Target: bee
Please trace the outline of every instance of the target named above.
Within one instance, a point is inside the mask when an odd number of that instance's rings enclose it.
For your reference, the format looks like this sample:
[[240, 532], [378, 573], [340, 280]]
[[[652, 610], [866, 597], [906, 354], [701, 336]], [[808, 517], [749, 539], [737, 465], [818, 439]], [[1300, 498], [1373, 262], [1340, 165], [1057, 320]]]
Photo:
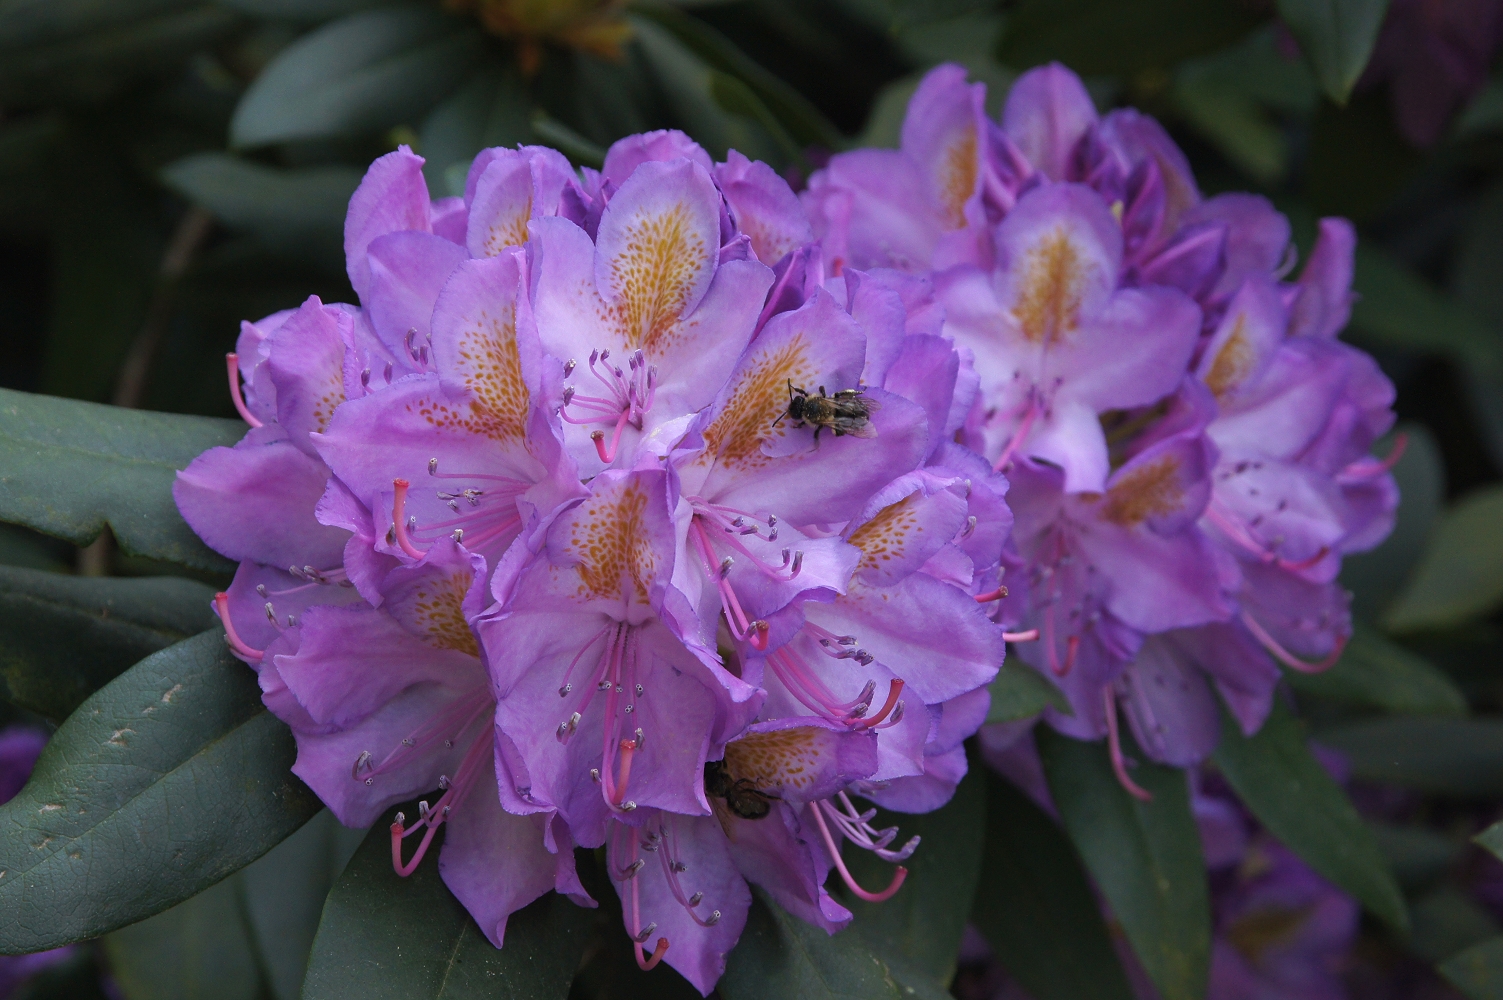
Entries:
[[723, 799], [730, 812], [741, 818], [749, 820], [760, 820], [769, 815], [772, 804], [778, 797], [759, 790], [749, 778], [733, 778], [726, 768], [724, 761], [707, 761], [704, 768], [705, 792], [710, 796]]
[[864, 395], [860, 388], [839, 390], [832, 396], [827, 396], [825, 386], [819, 386], [819, 396], [812, 396], [803, 388], [793, 386], [789, 379], [789, 402], [786, 410], [773, 425], [786, 416], [791, 419], [796, 427], [813, 426], [816, 444], [821, 430], [830, 428], [836, 436], [849, 435], [864, 438], [877, 437], [877, 430], [869, 422], [870, 415], [878, 409], [878, 404]]

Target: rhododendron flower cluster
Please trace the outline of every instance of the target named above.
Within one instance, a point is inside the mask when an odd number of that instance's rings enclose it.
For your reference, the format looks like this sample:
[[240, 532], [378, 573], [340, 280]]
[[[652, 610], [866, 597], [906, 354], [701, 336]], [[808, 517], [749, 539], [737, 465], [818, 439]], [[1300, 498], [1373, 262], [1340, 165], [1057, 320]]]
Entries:
[[1057, 64], [1030, 71], [1015, 82], [998, 123], [985, 118], [983, 85], [967, 84], [959, 66], [930, 72], [911, 100], [899, 150], [865, 150], [837, 155], [802, 196], [833, 268], [893, 267], [929, 280], [944, 314], [942, 331], [973, 365], [980, 387], [958, 437], [1009, 477], [1019, 566], [1007, 566], [1008, 596], [997, 619], [1040, 633], [1020, 656], [1064, 689], [1074, 714], [1048, 710], [1047, 722], [1073, 737], [1109, 739], [1120, 780], [1137, 796], [1119, 746], [1119, 707], [1144, 753], [1161, 762], [1189, 766], [1211, 753], [1219, 731], [1215, 689], [1245, 732], [1255, 732], [1269, 712], [1279, 667], [1316, 671], [1334, 663], [1351, 631], [1346, 595], [1336, 580], [1343, 554], [1374, 547], [1392, 528], [1398, 493], [1386, 466], [1368, 451], [1393, 423], [1393, 388], [1369, 356], [1336, 340], [1350, 313], [1354, 231], [1345, 220], [1326, 219], [1299, 270], [1287, 220], [1262, 197], [1236, 193], [1202, 199], [1184, 156], [1156, 121], [1128, 108], [1099, 116], [1079, 78]]
[[[230, 647], [257, 671], [266, 703], [297, 735], [297, 772], [347, 825], [365, 825], [417, 798], [390, 826], [393, 867], [411, 873], [446, 826], [437, 864], [446, 882], [499, 948], [509, 914], [551, 889], [594, 905], [575, 870], [574, 847], [601, 848], [641, 967], [666, 961], [708, 995], [744, 926], [755, 882], [788, 911], [834, 934], [853, 916], [824, 886], [834, 870], [857, 898], [880, 901], [900, 890], [917, 839], [873, 824], [877, 806], [910, 814], [942, 807], [967, 771], [963, 741], [983, 724], [1007, 641], [1067, 694], [1074, 714], [1050, 711], [1047, 722], [1078, 738], [1108, 738], [1122, 783], [1136, 793], [1119, 746], [1119, 706], [1146, 754], [1184, 766], [1209, 754], [1218, 728], [1213, 686], [1249, 732], [1266, 717], [1279, 663], [1312, 670], [1335, 660], [1350, 629], [1336, 575], [1343, 553], [1374, 545], [1390, 527], [1397, 493], [1369, 446], [1390, 426], [1392, 390], [1369, 358], [1335, 340], [1350, 306], [1351, 226], [1329, 219], [1297, 280], [1287, 221], [1251, 195], [1202, 199], [1180, 153], [1154, 121], [1129, 110], [1099, 116], [1075, 76], [1049, 66], [1018, 81], [999, 124], [984, 117], [982, 88], [952, 65], [933, 70], [913, 98], [900, 149], [840, 153], [798, 195], [770, 168], [732, 152], [720, 164], [680, 132], [647, 133], [616, 142], [596, 172], [539, 147], [485, 150], [473, 162], [461, 197], [431, 200], [418, 157], [404, 147], [375, 161], [351, 202], [344, 240], [358, 307], [318, 301], [245, 325], [229, 366], [231, 393], [250, 430], [238, 446], [208, 451], [180, 475], [174, 493], [187, 521], [241, 569], [216, 603]], [[888, 886], [857, 885], [840, 854], [851, 843], [897, 865]]]
[[[833, 868], [860, 899], [883, 900], [899, 890], [919, 839], [873, 825], [875, 804], [914, 813], [942, 806], [967, 770], [962, 741], [981, 725], [1007, 636], [987, 612], [1011, 526], [1005, 479], [955, 440], [976, 393], [925, 281], [887, 269], [827, 271], [798, 197], [772, 169], [733, 153], [720, 165], [681, 133], [652, 133], [617, 142], [599, 172], [575, 170], [547, 148], [489, 149], [474, 160], [462, 197], [431, 200], [416, 155], [404, 148], [375, 162], [351, 202], [346, 228], [348, 271], [360, 305], [306, 304], [245, 326], [229, 365], [232, 398], [251, 429], [239, 445], [205, 452], [177, 479], [175, 497], [189, 523], [241, 568], [216, 605], [232, 650], [257, 671], [265, 702], [297, 735], [296, 771], [346, 825], [363, 826], [418, 798], [390, 824], [393, 867], [409, 875], [446, 827], [437, 863], [445, 881], [499, 948], [509, 914], [551, 889], [594, 906], [575, 869], [574, 847], [602, 848], [641, 967], [666, 961], [708, 994], [744, 926], [755, 882], [791, 912], [835, 933], [853, 916], [824, 886]], [[858, 886], [840, 854], [847, 841], [896, 865], [888, 886]]]

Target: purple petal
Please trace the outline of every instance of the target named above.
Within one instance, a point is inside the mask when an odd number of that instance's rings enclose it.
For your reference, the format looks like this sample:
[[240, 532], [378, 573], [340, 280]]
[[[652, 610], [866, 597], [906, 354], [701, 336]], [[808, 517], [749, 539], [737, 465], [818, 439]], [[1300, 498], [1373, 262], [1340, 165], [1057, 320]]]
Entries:
[[1300, 292], [1294, 306], [1290, 334], [1295, 337], [1334, 338], [1347, 324], [1354, 299], [1351, 286], [1354, 271], [1355, 229], [1349, 221], [1339, 218], [1323, 218], [1320, 223], [1319, 234], [1298, 283]]
[[687, 159], [710, 173], [714, 168], [713, 161], [705, 151], [683, 132], [676, 130], [658, 130], [629, 136], [614, 142], [607, 152], [602, 170], [603, 177], [619, 189], [642, 164]]
[[1097, 120], [1096, 110], [1080, 79], [1072, 72], [1057, 62], [1028, 71], [1017, 79], [1008, 95], [1002, 118], [1004, 131], [1033, 166], [1051, 180], [1060, 180], [1065, 177], [1071, 155], [1080, 140]]
[[750, 161], [734, 149], [727, 153], [727, 161], [715, 167], [715, 176], [736, 223], [737, 230], [749, 236], [757, 259], [771, 267], [788, 253], [813, 240], [813, 235], [803, 208], [787, 182], [765, 163]]
[[985, 84], [966, 84], [966, 69], [951, 62], [928, 71], [910, 100], [902, 128], [901, 146], [904, 154], [915, 162], [928, 181], [924, 189], [947, 229], [960, 229], [970, 222], [985, 226], [986, 218], [979, 204], [982, 187], [986, 121], [984, 107]]
[[371, 280], [367, 249], [372, 240], [389, 233], [410, 230], [431, 232], [429, 195], [422, 171], [423, 159], [403, 147], [374, 161], [351, 199], [344, 230], [344, 242], [349, 278], [362, 302], [366, 302]]
[[1120, 702], [1138, 744], [1151, 759], [1179, 768], [1200, 764], [1214, 751], [1219, 734], [1219, 717], [1215, 700], [1202, 674], [1191, 666], [1175, 649], [1153, 635], [1144, 641], [1135, 659], [1115, 683]]
[[335, 410], [346, 398], [344, 371], [347, 319], [341, 311], [324, 306], [316, 296], [311, 296], [266, 342], [270, 378], [275, 387], [278, 422], [285, 428], [292, 443], [310, 455], [317, 454], [307, 435], [325, 430]]
[[408, 351], [409, 331], [413, 331], [414, 352], [428, 341], [435, 300], [454, 271], [468, 256], [463, 247], [428, 233], [400, 232], [376, 238], [369, 247], [370, 285], [363, 299], [368, 309], [372, 325], [383, 343], [399, 358], [407, 359], [416, 368], [421, 367]]

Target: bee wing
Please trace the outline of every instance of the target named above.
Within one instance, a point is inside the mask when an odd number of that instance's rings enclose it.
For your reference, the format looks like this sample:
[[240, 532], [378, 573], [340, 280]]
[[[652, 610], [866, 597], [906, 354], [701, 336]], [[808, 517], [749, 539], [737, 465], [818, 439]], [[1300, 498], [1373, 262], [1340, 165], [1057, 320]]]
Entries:
[[832, 422], [833, 429], [840, 433], [861, 438], [875, 438], [878, 434], [877, 428], [871, 424], [864, 418], [837, 417]]
[[724, 800], [718, 797], [710, 796], [709, 801], [713, 812], [727, 838], [733, 842], [737, 840], [735, 830], [735, 817]]

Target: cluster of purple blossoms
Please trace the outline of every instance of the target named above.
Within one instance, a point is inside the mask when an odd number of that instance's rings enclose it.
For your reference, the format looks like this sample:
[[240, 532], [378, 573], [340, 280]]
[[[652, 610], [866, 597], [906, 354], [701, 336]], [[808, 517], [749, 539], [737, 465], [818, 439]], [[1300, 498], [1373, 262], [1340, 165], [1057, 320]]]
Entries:
[[[439, 791], [391, 826], [393, 867], [411, 873], [444, 825], [440, 873], [499, 948], [508, 915], [551, 889], [593, 906], [574, 869], [574, 847], [603, 848], [641, 967], [665, 960], [708, 995], [745, 923], [753, 881], [790, 912], [833, 933], [853, 917], [823, 886], [834, 869], [857, 898], [882, 901], [900, 888], [918, 839], [874, 827], [875, 806], [916, 814], [943, 806], [967, 770], [963, 741], [982, 725], [1008, 640], [1067, 693], [1074, 714], [1049, 712], [1048, 723], [1077, 738], [1108, 738], [1120, 780], [1135, 793], [1118, 741], [1119, 705], [1146, 754], [1180, 766], [1203, 760], [1219, 732], [1213, 685], [1248, 732], [1266, 717], [1279, 668], [1318, 669], [1338, 656], [1351, 626], [1336, 577], [1342, 554], [1374, 545], [1390, 528], [1397, 491], [1369, 446], [1391, 425], [1392, 389], [1369, 358], [1335, 340], [1350, 307], [1352, 228], [1330, 219], [1297, 281], [1287, 222], [1260, 197], [1201, 198], [1181, 154], [1154, 121], [1129, 110], [1098, 117], [1078, 79], [1055, 66], [1017, 82], [1000, 125], [985, 119], [982, 90], [951, 65], [934, 70], [913, 97], [901, 148], [836, 155], [799, 196], [770, 168], [733, 152], [720, 164], [679, 132], [636, 135], [614, 144], [597, 173], [539, 147], [485, 150], [473, 161], [462, 196], [431, 201], [417, 157], [405, 148], [376, 160], [352, 200], [345, 230], [348, 272], [360, 306], [307, 303], [244, 327], [229, 366], [232, 397], [251, 429], [238, 446], [208, 451], [179, 476], [174, 495], [190, 525], [241, 568], [217, 606], [231, 649], [257, 670], [266, 703], [297, 735], [297, 772], [348, 826], [367, 826], [396, 804]], [[840, 856], [847, 841], [899, 866], [881, 891], [857, 886]]]
[[[708, 995], [743, 928], [755, 882], [789, 911], [833, 933], [853, 916], [824, 886], [833, 868], [858, 898], [881, 901], [899, 890], [918, 840], [873, 824], [877, 805], [900, 812], [930, 811], [947, 801], [967, 769], [963, 741], [981, 726], [1008, 635], [988, 610], [1012, 527], [1004, 477], [957, 441], [977, 393], [926, 280], [885, 268], [827, 270], [799, 198], [771, 168], [733, 153], [719, 165], [683, 134], [662, 131], [618, 141], [599, 170], [576, 171], [552, 149], [488, 149], [473, 161], [463, 196], [431, 201], [417, 156], [404, 148], [375, 161], [352, 200], [344, 234], [357, 307], [318, 301], [245, 325], [228, 367], [234, 404], [251, 428], [238, 446], [207, 451], [177, 478], [175, 500], [202, 538], [241, 566], [216, 605], [231, 649], [257, 671], [265, 702], [296, 733], [296, 771], [347, 826], [367, 826], [396, 804], [425, 797], [390, 826], [393, 867], [408, 875], [446, 827], [437, 863], [445, 881], [499, 948], [509, 914], [551, 889], [595, 906], [576, 873], [574, 847], [603, 848], [640, 966], [666, 961]], [[857, 886], [840, 855], [847, 841], [898, 866], [888, 887]]]
[[1392, 425], [1393, 388], [1369, 356], [1336, 340], [1350, 313], [1354, 230], [1345, 220], [1326, 219], [1299, 275], [1288, 222], [1266, 199], [1244, 193], [1202, 198], [1183, 155], [1157, 122], [1129, 108], [1099, 115], [1077, 76], [1054, 64], [1022, 75], [1009, 94], [999, 124], [984, 116], [984, 86], [968, 84], [960, 67], [942, 66], [929, 73], [911, 100], [899, 150], [864, 150], [838, 155], [812, 180], [802, 199], [833, 268], [892, 268], [927, 279], [944, 316], [940, 334], [954, 342], [979, 389], [957, 438], [1009, 477], [1016, 550], [1001, 561], [1009, 596], [997, 605], [996, 620], [1039, 634], [1019, 655], [1064, 690], [1074, 714], [1048, 710], [1047, 722], [1077, 739], [1109, 738], [1119, 780], [1137, 796], [1119, 747], [1119, 708], [1145, 754], [1182, 767], [1205, 760], [1220, 733], [1214, 687], [1245, 732], [1257, 731], [1269, 711], [1279, 668], [1314, 672], [1334, 663], [1351, 631], [1346, 595], [1336, 580], [1343, 554], [1374, 547], [1391, 528], [1398, 494], [1388, 467], [1368, 450]]

